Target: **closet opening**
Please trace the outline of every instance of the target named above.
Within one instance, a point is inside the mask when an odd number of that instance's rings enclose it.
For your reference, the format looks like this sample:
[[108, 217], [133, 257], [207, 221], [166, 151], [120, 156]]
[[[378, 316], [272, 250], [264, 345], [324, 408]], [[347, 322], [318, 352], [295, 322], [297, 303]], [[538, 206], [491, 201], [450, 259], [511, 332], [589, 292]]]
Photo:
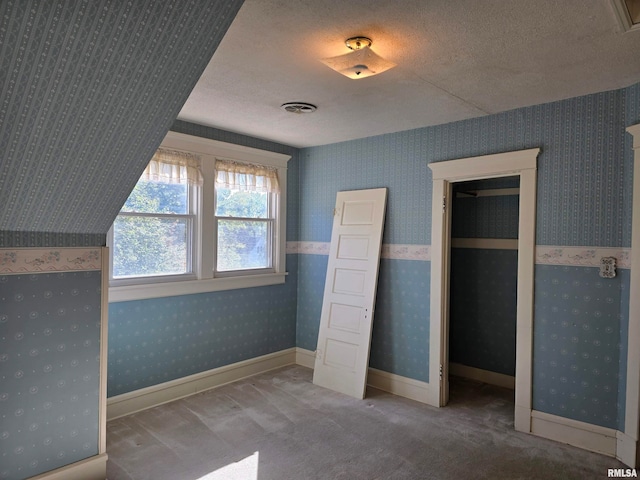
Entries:
[[532, 411], [531, 406], [532, 371], [534, 268], [535, 262], [536, 188], [536, 171], [539, 148], [522, 150], [429, 163], [432, 173], [432, 218], [429, 353], [429, 390], [427, 403], [440, 407], [446, 406], [449, 400], [449, 378], [450, 290], [452, 242], [452, 209], [454, 187], [461, 183], [509, 177], [517, 177], [519, 181], [518, 210], [516, 309], [515, 380], [514, 426], [517, 431], [531, 432]]
[[511, 176], [459, 182], [452, 184], [449, 296], [449, 401], [453, 403], [463, 402], [476, 408], [487, 408], [502, 416], [503, 421], [513, 422], [516, 364], [516, 341], [519, 206], [520, 176]]

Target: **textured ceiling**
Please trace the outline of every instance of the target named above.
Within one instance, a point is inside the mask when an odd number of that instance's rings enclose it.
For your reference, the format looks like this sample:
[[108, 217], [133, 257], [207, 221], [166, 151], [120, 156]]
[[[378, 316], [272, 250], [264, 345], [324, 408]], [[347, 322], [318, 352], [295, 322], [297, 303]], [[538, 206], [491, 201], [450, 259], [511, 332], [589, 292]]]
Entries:
[[63, 1], [1, 0], [0, 5], [0, 232], [48, 232], [105, 234], [153, 153], [170, 127], [241, 5], [242, 0], [67, 0]]
[[[311, 146], [449, 122], [627, 86], [640, 81], [640, 31], [622, 33], [608, 0], [412, 0], [384, 1], [300, 0], [292, 3], [282, 0], [246, 0], [240, 11], [179, 116], [180, 119], [297, 146]], [[328, 69], [319, 59], [348, 52], [343, 40], [356, 34], [371, 37], [374, 51], [399, 66], [378, 76], [353, 81]], [[291, 101], [303, 101], [318, 105], [318, 111], [307, 116], [280, 111], [280, 104]]]

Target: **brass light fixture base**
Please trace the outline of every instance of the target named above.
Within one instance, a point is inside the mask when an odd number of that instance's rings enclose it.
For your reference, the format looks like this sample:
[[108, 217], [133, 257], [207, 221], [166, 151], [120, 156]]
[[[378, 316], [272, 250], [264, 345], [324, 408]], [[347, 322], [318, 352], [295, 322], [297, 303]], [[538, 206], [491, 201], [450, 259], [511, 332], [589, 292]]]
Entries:
[[365, 47], [371, 47], [372, 43], [372, 40], [366, 37], [352, 37], [344, 41], [347, 47], [352, 50], [358, 50]]

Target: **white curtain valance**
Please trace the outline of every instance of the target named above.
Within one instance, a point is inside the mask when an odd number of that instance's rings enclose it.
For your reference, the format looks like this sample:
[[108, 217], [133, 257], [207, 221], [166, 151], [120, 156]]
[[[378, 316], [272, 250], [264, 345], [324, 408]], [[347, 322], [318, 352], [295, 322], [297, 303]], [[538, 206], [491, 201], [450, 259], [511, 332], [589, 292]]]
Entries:
[[221, 187], [235, 190], [274, 193], [280, 193], [277, 171], [277, 168], [261, 165], [243, 163], [226, 160], [216, 159], [216, 185]]
[[203, 177], [200, 168], [200, 159], [197, 155], [185, 152], [177, 151], [161, 148], [155, 153], [150, 162], [144, 171], [140, 179], [143, 180], [166, 183], [179, 184], [202, 185], [203, 181]]

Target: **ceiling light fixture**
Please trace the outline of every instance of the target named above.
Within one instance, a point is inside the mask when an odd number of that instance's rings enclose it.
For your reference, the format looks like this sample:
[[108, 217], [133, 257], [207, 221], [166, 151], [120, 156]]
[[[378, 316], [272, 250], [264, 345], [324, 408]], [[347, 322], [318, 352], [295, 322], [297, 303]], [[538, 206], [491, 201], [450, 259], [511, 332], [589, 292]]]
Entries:
[[289, 102], [281, 105], [281, 109], [291, 113], [301, 114], [304, 113], [311, 113], [316, 111], [317, 107], [312, 104], [301, 102]]
[[375, 54], [371, 49], [372, 41], [366, 37], [353, 37], [346, 40], [346, 46], [353, 52], [337, 56], [319, 60], [334, 70], [352, 79], [357, 79], [364, 78], [381, 73], [397, 65], [388, 61]]

